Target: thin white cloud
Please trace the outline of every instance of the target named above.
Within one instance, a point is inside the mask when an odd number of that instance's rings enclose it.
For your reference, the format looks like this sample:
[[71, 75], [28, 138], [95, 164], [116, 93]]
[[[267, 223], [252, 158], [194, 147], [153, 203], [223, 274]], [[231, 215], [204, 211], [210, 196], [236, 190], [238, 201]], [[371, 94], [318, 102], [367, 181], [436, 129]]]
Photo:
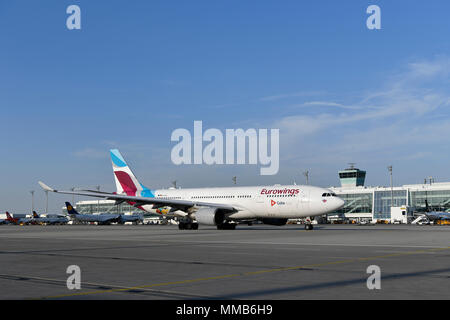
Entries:
[[308, 92], [300, 92], [285, 94], [281, 94], [268, 96], [260, 98], [259, 97], [259, 101], [276, 101], [278, 100], [296, 97], [312, 96], [317, 95], [322, 95], [325, 93], [322, 91], [310, 91]]
[[305, 107], [310, 106], [317, 106], [334, 107], [344, 109], [351, 109], [355, 110], [356, 109], [361, 109], [358, 106], [344, 105], [340, 103], [329, 101], [308, 101], [310, 102], [305, 102], [300, 105], [301, 106]]

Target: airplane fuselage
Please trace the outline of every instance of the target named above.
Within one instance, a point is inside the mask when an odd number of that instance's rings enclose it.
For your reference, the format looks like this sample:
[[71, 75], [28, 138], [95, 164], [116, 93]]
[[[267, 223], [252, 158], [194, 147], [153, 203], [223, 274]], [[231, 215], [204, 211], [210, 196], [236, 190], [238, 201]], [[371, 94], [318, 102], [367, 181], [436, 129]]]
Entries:
[[[282, 218], [300, 218], [316, 216], [332, 212], [342, 207], [344, 202], [329, 190], [322, 188], [310, 186], [286, 185], [276, 185], [272, 186], [246, 187], [206, 188], [184, 189], [161, 189], [151, 191], [156, 199], [181, 200], [188, 200], [194, 202], [202, 202], [231, 205], [239, 210], [230, 214], [227, 218], [235, 219]], [[167, 207], [157, 208], [153, 205], [143, 205], [142, 208], [148, 212], [171, 215], [178, 215], [182, 216], [187, 214], [179, 210], [173, 212]]]

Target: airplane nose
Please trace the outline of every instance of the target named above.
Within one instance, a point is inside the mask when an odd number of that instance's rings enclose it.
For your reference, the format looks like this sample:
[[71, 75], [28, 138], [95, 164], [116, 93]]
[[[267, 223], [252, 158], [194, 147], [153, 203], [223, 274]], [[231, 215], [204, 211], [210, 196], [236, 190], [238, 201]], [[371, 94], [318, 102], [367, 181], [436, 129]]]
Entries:
[[337, 210], [343, 207], [345, 203], [344, 200], [343, 200], [340, 198], [336, 198], [336, 204], [337, 202], [336, 206], [337, 205], [336, 211]]

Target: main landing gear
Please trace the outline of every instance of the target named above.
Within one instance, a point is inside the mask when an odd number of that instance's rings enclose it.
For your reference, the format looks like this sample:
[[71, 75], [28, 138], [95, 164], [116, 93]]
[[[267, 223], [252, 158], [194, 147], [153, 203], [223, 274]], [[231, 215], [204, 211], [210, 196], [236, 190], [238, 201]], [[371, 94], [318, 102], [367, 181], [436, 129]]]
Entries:
[[199, 223], [189, 222], [181, 222], [180, 220], [178, 227], [179, 225], [179, 230], [197, 230], [199, 225], [197, 224]]
[[304, 220], [305, 226], [305, 230], [313, 230], [312, 220], [314, 220], [314, 217], [308, 217]]
[[224, 223], [217, 225], [217, 229], [220, 230], [235, 230], [236, 226], [236, 224], [234, 223]]

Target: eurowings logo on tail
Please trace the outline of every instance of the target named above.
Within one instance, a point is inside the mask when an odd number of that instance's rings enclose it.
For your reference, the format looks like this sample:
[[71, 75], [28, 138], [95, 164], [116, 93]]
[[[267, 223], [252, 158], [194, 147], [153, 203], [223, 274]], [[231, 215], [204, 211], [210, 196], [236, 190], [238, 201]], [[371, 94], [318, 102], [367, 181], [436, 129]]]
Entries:
[[154, 193], [149, 189], [142, 185], [137, 179], [118, 150], [116, 149], [110, 150], [112, 163], [115, 179], [116, 184], [117, 194], [122, 194], [124, 193], [129, 196], [154, 197]]

